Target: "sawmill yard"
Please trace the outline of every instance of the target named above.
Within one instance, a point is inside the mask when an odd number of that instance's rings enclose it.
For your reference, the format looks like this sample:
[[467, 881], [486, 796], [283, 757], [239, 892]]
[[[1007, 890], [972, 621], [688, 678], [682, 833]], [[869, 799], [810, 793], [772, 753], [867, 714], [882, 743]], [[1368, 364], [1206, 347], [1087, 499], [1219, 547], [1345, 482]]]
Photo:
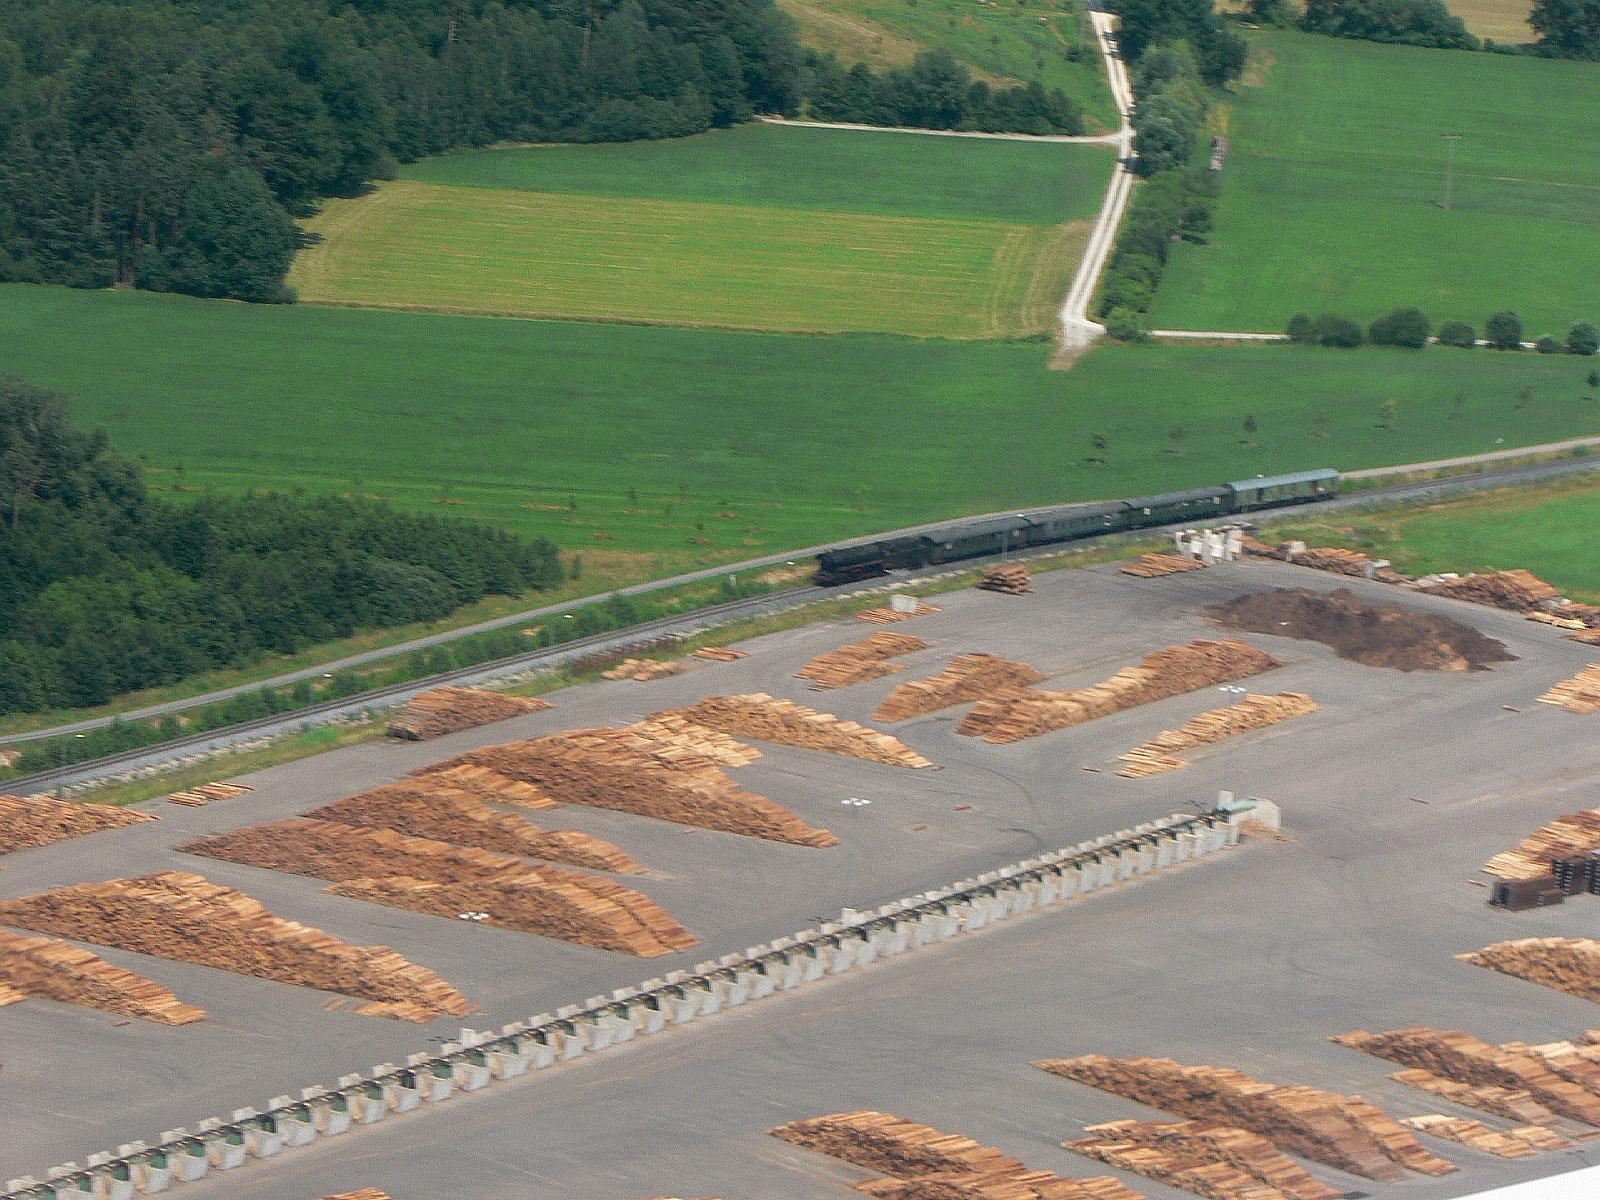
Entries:
[[[1515, 613], [1263, 560], [1137, 579], [1111, 565], [1040, 574], [1020, 597], [967, 590], [933, 596], [940, 609], [885, 627], [846, 618], [765, 636], [658, 678], [593, 682], [548, 695], [555, 706], [423, 741], [360, 745], [242, 778], [250, 792], [136, 809], [158, 817], [0, 857], [0, 905], [7, 923], [48, 935], [98, 929], [160, 896], [222, 929], [249, 905], [180, 877], [100, 891], [97, 909], [16, 901], [54, 888], [166, 872], [195, 874], [349, 946], [395, 950], [409, 968], [368, 956], [366, 974], [329, 979], [330, 992], [119, 949], [89, 949], [172, 993], [165, 1024], [33, 998], [12, 1005], [0, 1103], [11, 1118], [0, 1169], [9, 1178], [364, 1070], [423, 1048], [427, 1037], [515, 1021], [894, 899], [1239, 792], [1279, 803], [1286, 830], [1168, 873], [570, 1064], [193, 1186], [198, 1195], [299, 1199], [371, 1185], [395, 1195], [501, 1196], [510, 1177], [522, 1191], [625, 1200], [660, 1194], [824, 1200], [875, 1174], [767, 1135], [775, 1127], [841, 1111], [876, 1110], [992, 1145], [1036, 1170], [1077, 1177], [1109, 1174], [1154, 1200], [1187, 1194], [1060, 1148], [1085, 1126], [1154, 1112], [1032, 1065], [1082, 1055], [1155, 1056], [1366, 1098], [1397, 1118], [1429, 1113], [1501, 1121], [1388, 1079], [1394, 1065], [1327, 1040], [1352, 1031], [1425, 1026], [1538, 1045], [1596, 1026], [1592, 1002], [1454, 958], [1508, 939], [1592, 931], [1592, 898], [1514, 915], [1487, 908], [1481, 865], [1555, 817], [1585, 807], [1600, 755], [1583, 716], [1535, 700], [1589, 664], [1595, 652]], [[1316, 639], [1220, 630], [1205, 611], [1274, 588], [1334, 592], [1464, 624], [1515, 656], [1480, 670], [1395, 670], [1347, 661]], [[726, 792], [705, 812], [763, 812], [761, 837], [638, 815], [672, 792], [670, 774], [630, 801], [612, 785], [509, 784], [561, 763], [641, 765], [652, 741], [685, 736], [765, 808]], [[1300, 1164], [1336, 1191], [1435, 1200], [1579, 1165], [1566, 1150], [1509, 1160], [1417, 1133], [1460, 1173], [1436, 1177], [1384, 1165], [1370, 1178], [1302, 1156]], [[545, 925], [527, 898], [545, 891], [575, 905], [570, 925]], [[885, 732], [891, 741], [824, 720], [789, 721], [795, 703]], [[1102, 684], [1083, 711], [1045, 693]], [[419, 728], [424, 737], [450, 725], [453, 699]], [[481, 925], [453, 919], [461, 908], [495, 910]], [[1246, 647], [1168, 650], [1233, 637]], [[1007, 701], [1002, 676], [1036, 689]], [[444, 887], [374, 873], [459, 879]], [[530, 882], [524, 858], [556, 864]], [[553, 833], [508, 832], [519, 816]], [[192, 959], [203, 937], [163, 951]], [[539, 738], [522, 749], [471, 751]]]

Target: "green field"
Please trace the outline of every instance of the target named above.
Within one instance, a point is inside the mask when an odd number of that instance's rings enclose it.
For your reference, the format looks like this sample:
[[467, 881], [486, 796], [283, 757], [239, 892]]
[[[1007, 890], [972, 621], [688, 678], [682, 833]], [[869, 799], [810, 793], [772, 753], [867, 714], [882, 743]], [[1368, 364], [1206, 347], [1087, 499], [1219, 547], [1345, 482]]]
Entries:
[[[410, 508], [480, 518], [601, 557], [642, 577], [700, 562], [726, 561], [952, 515], [1077, 498], [1117, 496], [1325, 464], [1345, 468], [1408, 462], [1600, 432], [1600, 400], [1582, 384], [1589, 363], [1570, 358], [1452, 350], [1339, 352], [1288, 347], [1110, 347], [1091, 352], [1070, 372], [1047, 371], [1048, 347], [1035, 343], [954, 343], [865, 336], [830, 338], [577, 323], [548, 323], [292, 306], [249, 306], [131, 292], [89, 292], [11, 285], [0, 287], [0, 360], [10, 369], [71, 394], [80, 423], [105, 426], [117, 446], [144, 459], [152, 487], [167, 493], [297, 488], [380, 496]], [[1109, 437], [1108, 464], [1085, 465], [1093, 433]], [[1378, 428], [1381, 405], [1398, 400], [1395, 430]]]
[[[358, 198], [331, 201], [305, 225], [319, 240], [298, 255], [289, 281], [308, 302], [437, 311], [820, 333], [877, 332], [960, 338], [1012, 337], [1048, 332], [1074, 270], [1112, 157], [1104, 148], [760, 127], [662, 145], [514, 149], [453, 155]], [[912, 160], [919, 148], [933, 151], [921, 165]]]
[[[1600, 318], [1600, 158], [1593, 153], [1594, 133], [1600, 126], [1600, 64], [1382, 45], [1286, 32], [1251, 33], [1257, 59], [1230, 110], [1231, 147], [1215, 231], [1208, 247], [1184, 247], [1175, 253], [1150, 318], [1162, 328], [1280, 330], [1295, 311], [1337, 311], [1365, 322], [1398, 306], [1417, 304], [1437, 323], [1452, 318], [1481, 324], [1495, 309], [1514, 308], [1524, 316], [1529, 337], [1564, 333], [1573, 320]], [[1458, 134], [1452, 209], [1442, 209], [1446, 133]]]

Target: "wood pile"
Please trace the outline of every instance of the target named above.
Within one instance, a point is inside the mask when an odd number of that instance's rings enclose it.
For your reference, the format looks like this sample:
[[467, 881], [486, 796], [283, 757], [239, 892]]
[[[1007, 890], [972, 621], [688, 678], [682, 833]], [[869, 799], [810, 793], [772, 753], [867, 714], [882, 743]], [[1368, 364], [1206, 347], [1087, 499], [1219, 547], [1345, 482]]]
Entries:
[[1581, 714], [1592, 714], [1600, 711], [1600, 663], [1593, 663], [1576, 676], [1560, 683], [1538, 697], [1538, 702], [1558, 705], [1570, 712]]
[[1550, 1125], [1560, 1122], [1563, 1118], [1538, 1102], [1526, 1090], [1505, 1088], [1494, 1085], [1470, 1084], [1447, 1078], [1419, 1068], [1412, 1068], [1393, 1073], [1390, 1078], [1435, 1096], [1509, 1120], [1541, 1125]]
[[975, 652], [958, 656], [940, 673], [926, 679], [910, 681], [897, 686], [874, 713], [874, 719], [890, 721], [905, 720], [971, 701], [989, 699], [999, 695], [1009, 695], [1045, 679], [1045, 675], [1031, 666], [986, 653]]
[[1291, 548], [1292, 543], [1267, 544], [1247, 533], [1242, 535], [1242, 549], [1247, 554], [1290, 562], [1297, 565], [1352, 577], [1365, 578], [1371, 577], [1386, 583], [1405, 582], [1405, 576], [1389, 567], [1373, 567], [1373, 560], [1364, 554], [1338, 547], [1315, 547]]
[[1179, 752], [1263, 728], [1317, 711], [1320, 707], [1310, 697], [1299, 693], [1283, 692], [1276, 695], [1248, 695], [1237, 704], [1202, 713], [1177, 730], [1164, 732], [1120, 756], [1127, 765], [1118, 772], [1119, 776], [1141, 778], [1184, 767], [1190, 764]]
[[1119, 566], [1120, 573], [1141, 578], [1152, 578], [1202, 569], [1206, 565], [1198, 559], [1189, 556], [1167, 553], [1146, 553]]
[[529, 783], [509, 777], [486, 766], [449, 760], [450, 765], [431, 764], [411, 772], [411, 776], [423, 782], [427, 787], [465, 794], [484, 801], [539, 810], [557, 807], [557, 802]]
[[723, 662], [733, 662], [748, 656], [748, 652], [719, 646], [704, 646], [692, 652], [693, 657], [708, 661]]
[[1027, 690], [981, 702], [958, 724], [956, 732], [998, 744], [1008, 744], [1086, 722], [1123, 710], [1206, 687], [1252, 676], [1281, 665], [1267, 653], [1235, 638], [1216, 641], [1202, 640], [1153, 652], [1135, 666], [1126, 667], [1105, 682], [1085, 688], [1057, 691]]
[[32, 938], [0, 930], [0, 1006], [27, 998], [43, 998], [168, 1025], [181, 1025], [205, 1019], [205, 1010], [181, 1002], [172, 992], [151, 980], [111, 964], [94, 954], [57, 938]]
[[420, 838], [592, 869], [628, 873], [642, 871], [640, 864], [614, 845], [577, 830], [547, 830], [519, 816], [497, 812], [473, 795], [447, 785], [438, 786], [427, 776], [384, 785], [309, 812], [305, 816], [343, 825], [385, 829]]
[[1146, 1058], [1114, 1059], [1097, 1054], [1035, 1063], [1043, 1070], [1139, 1102], [1197, 1120], [1216, 1121], [1258, 1133], [1281, 1150], [1378, 1181], [1399, 1181], [1408, 1169], [1433, 1176], [1455, 1172], [1456, 1166], [1427, 1152], [1409, 1131], [1382, 1110], [1361, 1099], [1299, 1086], [1286, 1087], [1258, 1081], [1234, 1069], [1205, 1066], [1188, 1067], [1171, 1060]]
[[890, 606], [878, 607], [861, 611], [856, 614], [857, 619], [880, 624], [896, 623], [910, 619], [914, 616], [929, 615], [943, 611], [941, 607], [917, 600], [914, 611], [900, 611]]
[[1572, 630], [1588, 631], [1588, 622], [1578, 616], [1566, 616], [1542, 610], [1534, 610], [1526, 614], [1527, 619], [1561, 629]]
[[1233, 1126], [1204, 1121], [1142, 1122], [1127, 1120], [1086, 1127], [1089, 1138], [1063, 1142], [1063, 1147], [1213, 1200], [1337, 1200], [1341, 1193], [1317, 1180], [1262, 1136]]
[[349, 1192], [333, 1194], [320, 1199], [322, 1200], [391, 1200], [388, 1194], [376, 1188], [368, 1187]]
[[1570, 640], [1589, 645], [1600, 645], [1600, 628], [1588, 628], [1581, 632], [1576, 632], [1564, 635]]
[[1021, 563], [1002, 563], [987, 568], [976, 586], [982, 590], [1014, 595], [1026, 594], [1032, 591], [1031, 574], [1028, 567]]
[[1538, 879], [1552, 874], [1552, 860], [1586, 854], [1600, 848], [1600, 808], [1559, 817], [1536, 831], [1511, 850], [1496, 855], [1484, 865], [1484, 872], [1495, 877], [1509, 879]]
[[165, 798], [169, 803], [189, 807], [202, 807], [215, 801], [232, 798], [253, 791], [251, 787], [241, 784], [216, 782], [204, 784], [192, 789], [175, 792]]
[[1513, 1044], [1498, 1046], [1484, 1042], [1464, 1032], [1415, 1027], [1382, 1033], [1359, 1030], [1331, 1038], [1337, 1043], [1409, 1067], [1471, 1085], [1487, 1085], [1526, 1093], [1551, 1112], [1591, 1125], [1600, 1126], [1600, 1084], [1593, 1090], [1564, 1076], [1549, 1060], [1528, 1048]]
[[0, 794], [0, 854], [44, 846], [63, 840], [158, 819], [155, 815], [127, 808], [62, 801], [46, 795], [20, 796]]
[[356, 997], [368, 1001], [353, 1011], [420, 1022], [444, 1015], [465, 1016], [474, 1010], [467, 999], [432, 971], [410, 962], [388, 947], [350, 945], [322, 931], [277, 917], [248, 895], [189, 873], [168, 871], [148, 876], [81, 884], [0, 902], [0, 921], [53, 935]]
[[[738, 737], [833, 753], [894, 766], [929, 769], [933, 764], [891, 735], [790, 701], [759, 692], [742, 695], [708, 697], [695, 705], [671, 711], [671, 715]], [[668, 714], [652, 714], [658, 718]]]
[[773, 1137], [891, 1177], [854, 1186], [866, 1195], [903, 1200], [1133, 1200], [1143, 1200], [1142, 1196], [1109, 1177], [1065, 1179], [1048, 1172], [1031, 1171], [1020, 1161], [964, 1136], [947, 1134], [879, 1111], [854, 1111], [794, 1122], [769, 1131]]
[[653, 744], [648, 751], [652, 756], [670, 762], [702, 757], [724, 767], [744, 766], [761, 758], [762, 752], [721, 732], [693, 722], [676, 712], [666, 711], [625, 727], [625, 731]]
[[906, 665], [888, 660], [928, 648], [928, 643], [918, 636], [879, 631], [861, 642], [852, 643], [817, 656], [808, 662], [796, 673], [796, 677], [812, 681], [811, 690], [821, 691], [850, 686], [904, 670]]
[[1559, 597], [1557, 589], [1526, 570], [1511, 569], [1444, 580], [1421, 588], [1428, 594], [1447, 597], [1519, 612], [1540, 608]]
[[389, 736], [412, 741], [428, 740], [465, 729], [492, 723], [552, 708], [553, 703], [539, 698], [514, 696], [478, 688], [447, 686], [424, 692], [413, 698], [394, 719], [388, 731]]
[[1503, 1158], [1526, 1158], [1548, 1151], [1569, 1148], [1573, 1144], [1550, 1129], [1534, 1125], [1502, 1131], [1491, 1128], [1476, 1120], [1448, 1117], [1437, 1113], [1402, 1119], [1405, 1124], [1422, 1132], [1459, 1143], [1473, 1149]]
[[630, 679], [636, 681], [649, 681], [654, 679], [676, 675], [688, 670], [690, 664], [684, 659], [664, 660], [655, 660], [634, 658], [630, 657], [601, 673], [603, 678], [610, 680]]
[[1584, 938], [1536, 937], [1499, 942], [1476, 952], [1455, 956], [1465, 961], [1595, 1002], [1600, 1002], [1600, 941]]

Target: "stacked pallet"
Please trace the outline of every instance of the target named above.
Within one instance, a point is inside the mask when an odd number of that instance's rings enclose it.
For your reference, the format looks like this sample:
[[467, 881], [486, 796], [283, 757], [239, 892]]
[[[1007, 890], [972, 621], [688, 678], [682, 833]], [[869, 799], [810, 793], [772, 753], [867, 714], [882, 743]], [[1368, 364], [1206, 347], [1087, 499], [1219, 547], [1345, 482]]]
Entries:
[[497, 812], [474, 796], [425, 776], [375, 788], [307, 813], [308, 817], [344, 825], [390, 830], [421, 838], [604, 871], [637, 872], [643, 868], [615, 845], [576, 830], [547, 830], [519, 816]]
[[354, 1011], [421, 1022], [443, 1015], [464, 1016], [474, 1010], [464, 997], [432, 971], [408, 961], [389, 948], [352, 946], [322, 931], [279, 918], [245, 894], [188, 873], [168, 871], [149, 876], [75, 885], [0, 903], [0, 921], [54, 935], [356, 997], [369, 1001]]
[[1171, 1060], [1146, 1058], [1112, 1059], [1098, 1054], [1036, 1063], [1041, 1069], [1145, 1104], [1199, 1120], [1214, 1120], [1260, 1134], [1282, 1150], [1375, 1180], [1399, 1181], [1408, 1169], [1433, 1176], [1452, 1173], [1456, 1166], [1427, 1152], [1410, 1132], [1380, 1109], [1361, 1099], [1304, 1087], [1284, 1087], [1253, 1079], [1234, 1069], [1205, 1066], [1187, 1067]]
[[1550, 1111], [1587, 1124], [1600, 1126], [1600, 1094], [1566, 1078], [1546, 1059], [1523, 1046], [1488, 1044], [1464, 1032], [1415, 1027], [1382, 1033], [1360, 1030], [1333, 1037], [1335, 1042], [1399, 1064], [1472, 1085], [1487, 1085], [1523, 1092]]
[[896, 623], [910, 619], [914, 616], [929, 615], [943, 611], [941, 607], [918, 600], [912, 611], [903, 611], [889, 606], [872, 608], [856, 613], [857, 618], [865, 621], [882, 624]]
[[630, 657], [602, 672], [602, 677], [609, 680], [630, 679], [636, 681], [647, 681], [679, 674], [687, 670], [690, 664], [684, 659], [664, 660], [650, 660]]
[[1061, 1143], [1066, 1148], [1214, 1200], [1335, 1200], [1341, 1193], [1320, 1182], [1258, 1134], [1212, 1121], [1141, 1122], [1128, 1120], [1090, 1126], [1084, 1131], [1093, 1137]]
[[1179, 752], [1266, 727], [1317, 711], [1319, 707], [1310, 697], [1299, 693], [1283, 692], [1276, 695], [1248, 695], [1238, 704], [1202, 713], [1177, 730], [1164, 732], [1120, 756], [1127, 765], [1118, 772], [1119, 776], [1140, 778], [1184, 767], [1190, 764]]
[[1147, 553], [1120, 565], [1119, 569], [1121, 573], [1141, 578], [1152, 578], [1202, 569], [1206, 566], [1201, 560], [1187, 556], [1165, 553]]
[[1096, 719], [1105, 715], [1206, 687], [1251, 676], [1281, 665], [1268, 654], [1235, 638], [1169, 647], [1146, 656], [1139, 665], [1125, 668], [1105, 682], [1090, 687], [1056, 692], [1029, 690], [981, 702], [958, 724], [956, 732], [998, 744], [1007, 744]]
[[1437, 1113], [1402, 1119], [1406, 1125], [1434, 1136], [1453, 1141], [1492, 1155], [1505, 1158], [1523, 1158], [1554, 1150], [1569, 1148], [1573, 1144], [1551, 1130], [1535, 1125], [1502, 1131], [1493, 1129], [1476, 1120], [1448, 1117]]
[[904, 670], [905, 664], [890, 662], [891, 659], [928, 648], [928, 643], [916, 636], [880, 631], [863, 640], [814, 657], [796, 673], [796, 677], [812, 681], [811, 688], [818, 691], [850, 686]]
[[987, 568], [976, 586], [982, 590], [1014, 595], [1026, 594], [1032, 591], [1030, 571], [1024, 563], [1002, 563]]
[[896, 721], [923, 715], [966, 702], [1013, 694], [1044, 680], [1045, 674], [1026, 664], [1011, 661], [992, 654], [973, 652], [954, 658], [943, 672], [926, 679], [910, 681], [897, 686], [875, 712], [874, 719]]
[[483, 689], [447, 686], [424, 692], [413, 698], [396, 717], [389, 728], [389, 736], [414, 741], [428, 740], [464, 729], [497, 722], [554, 707], [549, 701], [537, 698], [512, 696]]
[[1560, 1122], [1562, 1118], [1538, 1102], [1526, 1090], [1505, 1088], [1494, 1085], [1470, 1084], [1447, 1078], [1419, 1068], [1411, 1068], [1391, 1074], [1394, 1080], [1441, 1098], [1509, 1120], [1547, 1126]]
[[1592, 714], [1600, 711], [1600, 663], [1594, 663], [1576, 676], [1560, 683], [1538, 697], [1539, 702], [1558, 705], [1570, 712], [1581, 714]]
[[205, 1010], [180, 1002], [172, 992], [148, 979], [111, 964], [88, 951], [56, 938], [31, 938], [0, 930], [0, 1006], [29, 998], [43, 998], [168, 1025], [181, 1025], [205, 1019]]
[[733, 662], [748, 656], [748, 652], [720, 646], [704, 646], [692, 652], [693, 657], [708, 661], [723, 662]]
[[1541, 608], [1559, 596], [1558, 590], [1524, 569], [1511, 569], [1450, 579], [1428, 585], [1421, 589], [1432, 595], [1443, 596], [1520, 612]]
[[63, 840], [158, 819], [154, 815], [126, 808], [68, 802], [44, 795], [18, 796], [0, 794], [0, 854], [48, 845]]
[[1484, 866], [1485, 873], [1504, 879], [1536, 879], [1552, 875], [1552, 861], [1600, 850], [1600, 808], [1564, 815], [1536, 831], [1511, 850], [1494, 856]]
[[858, 1184], [855, 1189], [868, 1195], [903, 1200], [939, 1200], [970, 1197], [974, 1200], [1142, 1200], [1139, 1194], [1108, 1177], [1074, 1180], [1028, 1169], [1022, 1162], [964, 1136], [948, 1134], [880, 1112], [857, 1110], [794, 1122], [769, 1131], [773, 1137], [890, 1176], [887, 1180]]
[[1600, 941], [1584, 938], [1541, 937], [1503, 941], [1472, 953], [1456, 955], [1458, 959], [1596, 1002], [1600, 1002]]
[[695, 705], [671, 712], [687, 720], [738, 737], [833, 753], [888, 765], [912, 768], [929, 768], [934, 764], [889, 734], [761, 692], [742, 695], [708, 697]]
[[185, 807], [201, 807], [218, 800], [228, 799], [253, 791], [251, 787], [240, 784], [216, 782], [201, 785], [192, 789], [175, 792], [166, 797], [167, 802]]

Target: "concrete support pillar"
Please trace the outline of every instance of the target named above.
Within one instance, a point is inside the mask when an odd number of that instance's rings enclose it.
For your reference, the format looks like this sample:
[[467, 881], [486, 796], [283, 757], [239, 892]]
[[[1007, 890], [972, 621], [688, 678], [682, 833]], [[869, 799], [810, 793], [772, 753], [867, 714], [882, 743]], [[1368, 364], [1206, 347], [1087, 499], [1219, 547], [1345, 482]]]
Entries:
[[135, 1163], [132, 1170], [133, 1183], [140, 1194], [149, 1195], [167, 1191], [171, 1186], [173, 1171], [169, 1156], [161, 1150], [145, 1152]]
[[870, 964], [878, 959], [879, 947], [870, 934], [864, 929], [858, 929], [847, 937], [855, 942], [855, 959], [858, 966]]
[[391, 1112], [404, 1113], [412, 1111], [421, 1105], [421, 1090], [414, 1071], [409, 1070], [384, 1077], [381, 1084], [385, 1100]]
[[[131, 1167], [125, 1162], [110, 1163], [110, 1154], [100, 1152], [89, 1155], [87, 1162], [94, 1175], [97, 1194], [104, 1200], [131, 1200], [136, 1190]], [[125, 1157], [129, 1151], [125, 1146], [117, 1152]]]
[[587, 1048], [582, 1027], [568, 1018], [559, 1022], [553, 1027], [552, 1040], [557, 1049], [557, 1061], [570, 1061], [582, 1055]]
[[455, 1083], [463, 1091], [473, 1091], [481, 1089], [491, 1081], [492, 1074], [487, 1055], [480, 1051], [475, 1050], [454, 1060], [451, 1064]]
[[1174, 839], [1168, 836], [1161, 835], [1158, 840], [1156, 848], [1156, 864], [1158, 869], [1169, 867], [1176, 859], [1176, 844]]
[[673, 1024], [682, 1024], [692, 1020], [698, 1015], [698, 998], [689, 994], [688, 989], [682, 985], [677, 985], [663, 994], [663, 1001], [666, 1006], [669, 1021]]
[[648, 1035], [660, 1032], [667, 1024], [667, 1014], [661, 1001], [656, 996], [641, 996], [627, 1002], [628, 1011], [639, 1034]]
[[827, 971], [828, 965], [822, 954], [821, 949], [817, 944], [812, 943], [800, 947], [798, 951], [798, 961], [801, 971], [800, 982], [804, 983], [813, 982], [822, 978]]
[[729, 979], [723, 1003], [728, 1007], [738, 1007], [753, 998], [757, 985], [763, 977], [752, 965], [740, 965], [728, 968]]
[[368, 1081], [354, 1084], [347, 1094], [350, 1103], [353, 1120], [362, 1125], [374, 1124], [384, 1119], [391, 1109], [384, 1088], [375, 1082]]
[[273, 1114], [259, 1115], [241, 1119], [240, 1112], [235, 1112], [234, 1120], [245, 1120], [245, 1143], [247, 1151], [252, 1157], [263, 1158], [271, 1157], [283, 1151], [284, 1138], [278, 1127], [278, 1120]]
[[456, 1085], [452, 1072], [446, 1064], [435, 1064], [418, 1071], [416, 1075], [419, 1091], [423, 1100], [430, 1103], [439, 1103], [447, 1100], [454, 1095]]
[[204, 1139], [208, 1161], [213, 1169], [225, 1171], [234, 1169], [242, 1165], [249, 1156], [243, 1133], [231, 1131], [226, 1133], [217, 1133], [209, 1135]]
[[1180, 862], [1188, 861], [1194, 854], [1196, 839], [1194, 834], [1186, 831], [1178, 833], [1176, 840], [1175, 861]]
[[750, 970], [750, 1000], [759, 1000], [771, 995], [777, 990], [779, 977], [775, 967], [779, 966], [776, 956], [768, 954], [755, 963]]
[[99, 1200], [94, 1191], [93, 1177], [88, 1172], [81, 1172], [74, 1161], [49, 1169], [46, 1173], [46, 1181], [55, 1193], [58, 1200]]
[[721, 1010], [723, 1001], [719, 990], [710, 979], [700, 979], [687, 986], [688, 995], [696, 1003], [695, 1016], [712, 1016]]
[[169, 1161], [172, 1166], [174, 1178], [182, 1182], [194, 1182], [204, 1177], [209, 1173], [210, 1162], [204, 1146], [197, 1138], [169, 1147], [170, 1151]]
[[488, 1055], [490, 1068], [495, 1078], [501, 1080], [522, 1076], [528, 1072], [530, 1056], [522, 1052], [516, 1040], [510, 1042], [499, 1044]]
[[836, 935], [833, 939], [824, 941], [818, 945], [819, 956], [824, 960], [826, 969], [829, 974], [840, 974], [849, 970], [856, 963], [856, 949], [860, 942], [853, 939]]

